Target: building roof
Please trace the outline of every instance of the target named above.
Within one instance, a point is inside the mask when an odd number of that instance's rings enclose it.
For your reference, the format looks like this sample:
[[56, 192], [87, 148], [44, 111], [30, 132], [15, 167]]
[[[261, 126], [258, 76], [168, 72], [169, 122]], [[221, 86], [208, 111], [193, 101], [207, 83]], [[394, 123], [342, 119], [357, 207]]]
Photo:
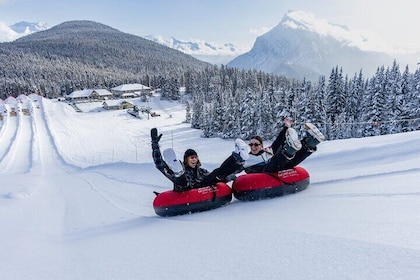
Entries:
[[95, 89], [92, 91], [94, 91], [100, 96], [108, 96], [113, 94], [106, 89]]
[[140, 84], [136, 83], [134, 84], [125, 84], [112, 88], [112, 90], [117, 91], [137, 91], [146, 90], [150, 90], [150, 87]]
[[72, 98], [89, 97], [93, 91], [92, 89], [85, 89], [83, 90], [78, 90], [74, 91], [67, 96], [71, 98]]
[[106, 89], [85, 89], [83, 90], [78, 90], [74, 91], [68, 95], [68, 97], [73, 98], [79, 98], [86, 97], [90, 97], [93, 92], [95, 92], [100, 96], [109, 96], [113, 94]]
[[28, 96], [24, 94], [20, 94], [22, 95], [19, 95], [16, 99], [21, 102], [24, 102], [29, 100]]
[[6, 98], [5, 103], [11, 105], [16, 105], [17, 103], [17, 101], [14, 97], [10, 96]]

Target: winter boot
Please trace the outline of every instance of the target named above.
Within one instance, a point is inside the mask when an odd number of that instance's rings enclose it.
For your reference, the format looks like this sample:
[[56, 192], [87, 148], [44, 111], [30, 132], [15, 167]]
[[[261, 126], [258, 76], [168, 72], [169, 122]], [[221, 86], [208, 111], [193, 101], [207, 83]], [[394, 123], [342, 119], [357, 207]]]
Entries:
[[306, 136], [304, 141], [308, 147], [312, 149], [316, 148], [316, 145], [326, 140], [324, 136], [316, 126], [311, 123], [305, 123], [305, 127], [307, 130]]
[[177, 159], [175, 151], [172, 148], [168, 148], [163, 151], [163, 156], [166, 163], [170, 169], [174, 172], [175, 176], [179, 177], [181, 175], [185, 172], [184, 171], [182, 163]]
[[242, 162], [246, 161], [249, 157], [249, 148], [247, 144], [242, 140], [238, 138], [238, 139], [235, 140], [235, 149], [234, 154], [239, 155], [240, 158], [239, 161]]
[[302, 145], [300, 141], [297, 133], [295, 129], [291, 128], [288, 128], [286, 132], [286, 139], [285, 144], [283, 148], [284, 153], [288, 159], [293, 158], [294, 154], [302, 148]]

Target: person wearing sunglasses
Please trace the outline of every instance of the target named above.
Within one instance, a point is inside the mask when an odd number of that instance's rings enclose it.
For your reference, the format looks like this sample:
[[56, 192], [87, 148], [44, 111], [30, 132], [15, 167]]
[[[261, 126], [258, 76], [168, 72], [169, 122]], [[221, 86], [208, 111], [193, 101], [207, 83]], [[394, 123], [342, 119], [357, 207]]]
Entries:
[[210, 172], [202, 167], [197, 152], [192, 149], [187, 149], [184, 154], [182, 162], [176, 158], [175, 152], [171, 149], [165, 149], [162, 156], [159, 145], [159, 141], [163, 134], [158, 135], [157, 129], [153, 128], [151, 131], [152, 145], [152, 155], [156, 168], [164, 174], [174, 185], [174, 191], [179, 192], [186, 191], [191, 189], [214, 185], [218, 182], [225, 182], [230, 181], [229, 175], [237, 173], [243, 170], [243, 164], [249, 157], [249, 149], [246, 143], [240, 139], [235, 139], [235, 149], [229, 157], [217, 168]]
[[257, 135], [251, 137], [249, 142], [250, 150], [250, 155], [249, 159], [245, 161], [243, 167], [246, 173], [276, 172], [282, 170], [292, 168], [300, 163], [314, 152], [317, 150], [316, 145], [325, 140], [324, 135], [320, 132], [316, 126], [310, 123], [305, 123], [305, 127], [307, 130], [306, 135], [300, 141], [296, 130], [291, 127], [294, 123], [292, 118], [286, 117], [283, 122], [283, 126], [278, 135], [270, 147], [264, 147], [262, 137]]

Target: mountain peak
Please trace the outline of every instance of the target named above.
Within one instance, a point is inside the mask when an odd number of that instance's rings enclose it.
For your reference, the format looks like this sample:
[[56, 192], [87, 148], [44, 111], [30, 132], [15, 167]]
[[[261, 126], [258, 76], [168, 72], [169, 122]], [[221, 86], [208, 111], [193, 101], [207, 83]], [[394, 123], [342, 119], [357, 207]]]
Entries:
[[279, 25], [285, 28], [303, 30], [316, 33], [322, 36], [330, 36], [340, 41], [345, 41], [350, 43], [356, 41], [363, 41], [366, 39], [359, 34], [355, 32], [351, 32], [346, 26], [342, 25], [333, 24], [324, 19], [319, 19], [312, 13], [301, 11], [288, 11], [284, 16], [282, 20]]
[[302, 11], [293, 11], [289, 10], [283, 17], [283, 18], [276, 28], [283, 28], [306, 31], [317, 34], [323, 37], [330, 37], [350, 47], [355, 47], [365, 51], [375, 51], [390, 52], [391, 50], [381, 41], [368, 39], [367, 35], [355, 30], [351, 30], [345, 25], [334, 24], [329, 22], [325, 19], [316, 18], [316, 17], [313, 13]]
[[21, 21], [10, 26], [10, 28], [14, 31], [19, 34], [26, 35], [36, 32], [45, 30], [50, 28], [49, 27], [48, 24], [41, 22], [34, 23], [32, 22]]
[[301, 29], [319, 33], [321, 34], [327, 32], [331, 32], [338, 29], [349, 31], [348, 26], [333, 24], [324, 19], [320, 19], [316, 18], [314, 14], [312, 13], [301, 11], [295, 11], [289, 10], [284, 16], [280, 24], [286, 27], [296, 29]]

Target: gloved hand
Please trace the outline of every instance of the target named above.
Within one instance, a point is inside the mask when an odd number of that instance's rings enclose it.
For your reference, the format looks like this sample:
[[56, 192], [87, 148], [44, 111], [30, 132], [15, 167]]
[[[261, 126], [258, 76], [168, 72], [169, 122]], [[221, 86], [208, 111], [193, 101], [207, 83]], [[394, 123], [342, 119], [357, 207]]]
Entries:
[[152, 148], [153, 149], [159, 148], [159, 146], [158, 141], [159, 143], [161, 136], [162, 138], [162, 134], [158, 135], [158, 132], [156, 128], [152, 128], [154, 129], [151, 129]]

